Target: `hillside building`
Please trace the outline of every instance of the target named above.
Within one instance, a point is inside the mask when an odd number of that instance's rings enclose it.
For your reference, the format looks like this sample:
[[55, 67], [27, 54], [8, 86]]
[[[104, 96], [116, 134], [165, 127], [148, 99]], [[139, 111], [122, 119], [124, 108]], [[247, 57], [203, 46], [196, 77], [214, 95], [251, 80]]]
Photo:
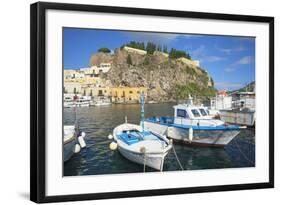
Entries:
[[113, 104], [114, 103], [139, 103], [140, 101], [140, 97], [141, 93], [145, 93], [143, 94], [147, 95], [147, 88], [145, 87], [113, 87], [115, 88], [111, 88], [111, 92], [112, 96], [111, 96]]

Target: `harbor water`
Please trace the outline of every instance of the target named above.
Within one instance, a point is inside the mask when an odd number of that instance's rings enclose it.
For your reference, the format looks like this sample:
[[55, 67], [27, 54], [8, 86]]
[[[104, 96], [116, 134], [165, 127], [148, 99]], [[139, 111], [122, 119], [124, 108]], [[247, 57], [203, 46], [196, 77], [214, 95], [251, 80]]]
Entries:
[[[95, 107], [81, 107], [77, 108], [77, 118], [79, 122], [80, 129], [87, 134], [85, 138], [87, 147], [79, 153], [73, 155], [71, 159], [64, 163], [64, 176], [90, 175], [107, 174], [114, 174], [143, 172], [143, 165], [139, 165], [125, 159], [117, 150], [113, 151], [109, 150], [109, 144], [113, 141], [108, 139], [108, 135], [112, 134], [113, 128], [120, 124], [124, 123], [126, 115], [129, 123], [140, 124], [140, 112], [141, 106], [138, 104], [112, 104], [114, 105]], [[240, 131], [242, 132], [224, 148], [217, 148], [195, 147], [179, 144], [174, 144], [176, 152], [181, 163], [185, 170], [217, 169], [224, 168], [230, 168], [255, 167], [255, 130], [251, 128]], [[160, 116], [173, 116], [173, 104], [168, 103], [164, 104], [145, 104], [145, 117]], [[175, 157], [174, 153], [170, 151], [165, 160], [163, 171], [174, 171], [181, 169]], [[75, 108], [64, 108], [64, 125], [69, 125], [74, 124], [75, 118]], [[151, 168], [147, 167], [145, 171], [150, 172], [156, 171]]]

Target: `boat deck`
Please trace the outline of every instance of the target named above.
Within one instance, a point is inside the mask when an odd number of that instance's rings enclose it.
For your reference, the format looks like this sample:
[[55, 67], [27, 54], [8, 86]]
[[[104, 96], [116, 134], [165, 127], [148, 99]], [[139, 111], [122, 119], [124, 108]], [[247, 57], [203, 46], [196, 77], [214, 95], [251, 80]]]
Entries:
[[118, 138], [127, 144], [130, 145], [137, 143], [144, 140], [160, 140], [157, 136], [152, 133], [148, 131], [141, 132], [135, 131], [131, 132], [124, 132], [118, 135]]

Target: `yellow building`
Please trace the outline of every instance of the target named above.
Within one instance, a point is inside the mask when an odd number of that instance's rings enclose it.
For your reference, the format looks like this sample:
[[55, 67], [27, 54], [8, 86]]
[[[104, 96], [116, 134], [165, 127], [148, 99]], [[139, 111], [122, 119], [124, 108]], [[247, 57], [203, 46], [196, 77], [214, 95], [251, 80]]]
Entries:
[[112, 102], [115, 103], [139, 103], [140, 101], [140, 94], [143, 93], [146, 95], [147, 93], [147, 88], [145, 87], [113, 87], [115, 88], [111, 88], [111, 92]]
[[111, 94], [111, 89], [108, 87], [103, 87], [87, 86], [83, 86], [81, 90], [81, 94], [84, 95], [95, 97], [111, 97], [112, 93]]

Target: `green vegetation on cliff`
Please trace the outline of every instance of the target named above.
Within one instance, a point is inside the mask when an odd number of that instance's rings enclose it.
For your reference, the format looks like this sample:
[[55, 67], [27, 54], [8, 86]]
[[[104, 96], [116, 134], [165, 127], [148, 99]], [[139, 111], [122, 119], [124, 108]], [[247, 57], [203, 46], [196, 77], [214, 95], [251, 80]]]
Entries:
[[98, 52], [106, 53], [110, 53], [111, 51], [111, 50], [105, 47], [101, 47], [103, 48], [98, 49]]
[[193, 83], [188, 83], [184, 85], [177, 85], [176, 88], [176, 95], [177, 99], [187, 99], [189, 95], [193, 96], [206, 97], [211, 97], [215, 96], [216, 92], [216, 89], [213, 87], [201, 87], [197, 84], [192, 82]]
[[191, 59], [191, 56], [187, 53], [185, 51], [179, 50], [172, 48], [171, 49], [169, 53], [169, 57], [171, 58], [178, 59], [176, 58], [184, 57], [188, 59]]
[[174, 49], [176, 48], [171, 48], [169, 53], [166, 45], [158, 45], [150, 41], [145, 44], [146, 43], [142, 42], [130, 41], [130, 42], [123, 45], [121, 47], [122, 49], [125, 45], [126, 46], [133, 48], [147, 51], [148, 54], [152, 55], [154, 52], [155, 51], [163, 52], [169, 54], [169, 57], [173, 59], [178, 59], [176, 58], [184, 57], [188, 59], [192, 59], [191, 58], [190, 54], [185, 51]]

